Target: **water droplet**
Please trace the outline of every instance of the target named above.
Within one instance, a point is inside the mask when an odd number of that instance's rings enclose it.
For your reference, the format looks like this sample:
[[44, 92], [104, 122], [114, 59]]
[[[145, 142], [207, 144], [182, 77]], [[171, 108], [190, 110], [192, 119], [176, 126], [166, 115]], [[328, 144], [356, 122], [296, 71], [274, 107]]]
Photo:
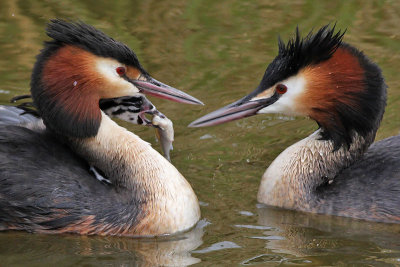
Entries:
[[209, 205], [209, 203], [201, 201], [199, 201], [199, 205], [201, 206], [205, 206], [204, 207]]
[[202, 140], [215, 138], [215, 136], [210, 134], [206, 134], [202, 136], [198, 139]]
[[246, 216], [254, 216], [254, 214], [252, 212], [248, 211], [239, 211], [239, 214]]

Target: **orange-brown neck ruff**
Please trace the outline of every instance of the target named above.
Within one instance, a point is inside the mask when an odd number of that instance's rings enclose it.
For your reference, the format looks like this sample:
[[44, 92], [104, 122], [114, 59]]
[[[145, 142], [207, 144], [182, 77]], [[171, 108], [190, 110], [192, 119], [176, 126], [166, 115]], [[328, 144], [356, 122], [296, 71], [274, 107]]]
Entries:
[[307, 83], [307, 90], [299, 101], [304, 108], [304, 113], [309, 114], [310, 117], [318, 122], [322, 129], [323, 139], [332, 139], [335, 144], [335, 149], [344, 144], [348, 147], [351, 143], [355, 131], [364, 136], [377, 129], [383, 113], [386, 95], [382, 76], [378, 67], [372, 63], [360, 52], [349, 46], [343, 44], [335, 52], [330, 59], [315, 65], [307, 67], [302, 71]]
[[69, 46], [62, 46], [49, 56], [42, 66], [41, 73], [40, 84], [32, 87], [32, 93], [35, 103], [39, 109], [45, 123], [48, 127], [57, 133], [65, 136], [76, 137], [88, 137], [96, 135], [101, 121], [101, 114], [98, 104], [100, 96], [95, 89], [102, 87], [103, 81], [93, 72], [96, 56], [80, 48], [68, 45]]

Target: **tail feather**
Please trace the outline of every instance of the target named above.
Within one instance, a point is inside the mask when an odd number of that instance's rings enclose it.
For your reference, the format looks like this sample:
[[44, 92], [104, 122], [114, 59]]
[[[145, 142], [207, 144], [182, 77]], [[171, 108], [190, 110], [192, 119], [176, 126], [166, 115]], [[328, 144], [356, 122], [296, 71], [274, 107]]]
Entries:
[[0, 105], [0, 125], [24, 125], [30, 123], [34, 123], [38, 121], [38, 118], [32, 114], [27, 112], [23, 109], [17, 107]]

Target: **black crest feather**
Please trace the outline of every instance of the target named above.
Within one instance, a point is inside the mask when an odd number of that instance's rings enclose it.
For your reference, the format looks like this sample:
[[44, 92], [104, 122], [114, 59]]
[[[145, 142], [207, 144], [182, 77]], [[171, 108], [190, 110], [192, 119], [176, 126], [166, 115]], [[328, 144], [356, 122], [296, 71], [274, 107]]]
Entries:
[[301, 37], [298, 27], [296, 29], [295, 35], [285, 44], [279, 36], [278, 39], [279, 54], [270, 64], [267, 68], [262, 81], [268, 87], [293, 75], [295, 75], [303, 68], [307, 66], [317, 64], [323, 61], [328, 60], [341, 44], [345, 31], [335, 33], [335, 24], [331, 29], [329, 25], [325, 25], [314, 34], [311, 32], [304, 38]]
[[278, 57], [283, 58], [289, 63], [291, 63], [292, 68], [297, 71], [308, 65], [317, 64], [330, 58], [341, 44], [345, 31], [339, 31], [335, 33], [335, 25], [331, 28], [327, 25], [325, 25], [314, 34], [311, 31], [305, 38], [301, 38], [301, 35], [297, 26], [294, 38], [290, 39], [286, 45], [282, 41], [279, 36], [278, 40], [279, 52]]
[[101, 31], [80, 21], [76, 23], [66, 21], [59, 19], [53, 19], [48, 25], [46, 34], [54, 40], [47, 42], [53, 44], [64, 45], [64, 44], [77, 46], [99, 56], [113, 58], [124, 64], [134, 66], [144, 73], [146, 73], [143, 68], [142, 68], [136, 55], [128, 46], [108, 36]]

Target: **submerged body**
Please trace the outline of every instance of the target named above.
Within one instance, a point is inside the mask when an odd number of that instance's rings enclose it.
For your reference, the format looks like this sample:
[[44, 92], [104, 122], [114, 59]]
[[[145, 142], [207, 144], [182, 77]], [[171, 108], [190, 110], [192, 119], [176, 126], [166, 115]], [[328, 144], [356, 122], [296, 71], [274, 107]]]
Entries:
[[342, 216], [391, 223], [400, 223], [400, 136], [391, 137], [372, 144], [364, 154], [363, 140], [354, 143], [349, 151], [343, 148], [333, 152], [333, 144], [328, 141], [322, 141], [319, 130], [310, 136], [289, 147], [274, 160], [263, 175], [259, 189], [257, 198], [259, 202], [273, 206], [310, 212]]
[[[31, 91], [35, 106], [43, 120], [34, 117], [15, 107], [1, 106], [0, 114], [0, 230], [23, 230], [32, 232], [138, 236], [149, 236], [171, 234], [189, 229], [199, 220], [200, 212], [197, 198], [189, 184], [176, 168], [144, 141], [134, 134], [119, 126], [99, 109], [99, 99], [112, 99], [129, 96], [141, 98], [146, 93], [181, 102], [201, 103], [194, 98], [178, 90], [163, 84], [151, 78], [140, 65], [134, 53], [125, 46], [86, 24], [55, 20], [49, 24], [48, 35], [54, 39], [44, 44], [45, 48], [39, 56], [32, 75]], [[93, 166], [106, 175], [111, 184], [99, 182], [89, 171], [89, 166]]]
[[305, 38], [301, 38], [298, 29], [295, 37], [285, 44], [279, 39], [279, 54], [268, 67], [257, 89], [242, 99], [192, 122], [192, 127], [210, 126], [257, 114], [276, 113], [299, 116], [307, 116], [315, 120], [320, 128], [314, 133], [284, 150], [271, 164], [263, 175], [259, 189], [257, 199], [261, 203], [282, 208], [390, 223], [400, 223], [400, 137], [394, 137], [372, 144], [383, 115], [386, 103], [386, 87], [380, 68], [362, 53], [350, 45], [342, 42], [343, 34], [325, 26], [314, 34], [310, 33]]

